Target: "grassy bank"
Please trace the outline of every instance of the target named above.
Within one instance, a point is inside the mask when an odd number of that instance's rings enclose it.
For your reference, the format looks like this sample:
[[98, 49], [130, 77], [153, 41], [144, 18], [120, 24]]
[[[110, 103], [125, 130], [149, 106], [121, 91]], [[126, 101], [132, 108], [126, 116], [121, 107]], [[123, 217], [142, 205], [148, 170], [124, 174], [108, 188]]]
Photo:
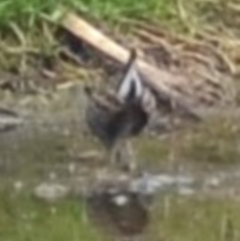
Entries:
[[[237, 0], [222, 1], [222, 0], [203, 1], [195, 0], [144, 0], [140, 1], [136, 0], [129, 1], [129, 0], [101, 0], [58, 0], [60, 1], [52, 0], [45, 1], [37, 0], [21, 0], [17, 1], [11, 0], [1, 0], [0, 5], [0, 20], [1, 32], [8, 28], [13, 22], [25, 30], [27, 29], [33, 31], [33, 27], [35, 27], [44, 19], [56, 20], [66, 11], [70, 10], [82, 12], [104, 21], [119, 23], [126, 18], [143, 19], [156, 20], [160, 22], [167, 22], [168, 24], [179, 25], [183, 24], [188, 26], [192, 24], [202, 23], [202, 20], [207, 19], [211, 19], [211, 25], [217, 18], [217, 16], [222, 16], [221, 21], [225, 20], [226, 17], [229, 21], [231, 17], [228, 10], [237, 10]], [[225, 12], [226, 16], [221, 15]]]
[[[239, 6], [236, 0], [223, 1], [219, 0], [204, 1], [196, 0], [144, 0], [140, 1], [136, 0], [113, 0], [89, 0], [50, 0], [46, 1], [36, 0], [0, 0], [0, 48], [3, 56], [6, 52], [12, 55], [21, 52], [21, 49], [8, 49], [8, 47], [34, 47], [30, 52], [44, 51], [50, 52], [51, 48], [56, 45], [55, 36], [56, 24], [67, 11], [72, 11], [79, 12], [88, 17], [110, 26], [111, 29], [122, 27], [127, 27], [128, 31], [132, 25], [131, 20], [143, 20], [149, 22], [153, 22], [167, 29], [194, 36], [203, 30], [210, 29], [219, 29], [220, 33], [224, 27], [230, 34], [233, 28], [239, 29]], [[1, 57], [0, 60], [0, 67], [4, 64]]]
[[67, 11], [81, 12], [85, 16], [92, 18], [106, 25], [109, 25], [111, 29], [117, 28], [120, 26], [127, 26], [129, 29], [129, 19], [143, 19], [165, 21], [169, 24], [175, 21], [178, 17], [176, 0], [145, 0], [140, 2], [137, 0], [130, 1], [126, 0], [122, 1], [118, 0], [113, 1], [109, 0], [100, 1], [96, 0], [58, 0], [60, 1], [52, 0], [47, 1], [35, 0], [21, 0], [17, 1], [11, 0], [2, 0], [0, 4], [0, 48], [1, 52], [0, 57], [0, 69], [4, 71], [17, 68], [24, 69], [19, 67], [19, 62], [26, 66], [29, 65], [28, 60], [28, 54], [45, 53], [50, 56], [56, 54], [56, 46], [58, 46], [58, 41], [55, 37], [56, 23], [59, 22]]
[[136, 20], [143, 20], [147, 22], [153, 22], [162, 26], [166, 29], [190, 36], [194, 36], [206, 28], [209, 29], [224, 26], [230, 31], [234, 27], [239, 26], [234, 16], [239, 12], [234, 10], [236, 0], [225, 1], [217, 0], [208, 1], [192, 0], [144, 0], [140, 1], [136, 0], [113, 0], [89, 0], [50, 0], [46, 1], [36, 0], [0, 0], [0, 69], [4, 71], [15, 68], [19, 68], [19, 61], [23, 65], [27, 65], [28, 54], [45, 53], [50, 56], [55, 54], [59, 42], [56, 38], [56, 23], [59, 22], [67, 11], [72, 11], [79, 12], [91, 19], [109, 26], [111, 30], [117, 29], [120, 33], [123, 28], [130, 30], [133, 22]]

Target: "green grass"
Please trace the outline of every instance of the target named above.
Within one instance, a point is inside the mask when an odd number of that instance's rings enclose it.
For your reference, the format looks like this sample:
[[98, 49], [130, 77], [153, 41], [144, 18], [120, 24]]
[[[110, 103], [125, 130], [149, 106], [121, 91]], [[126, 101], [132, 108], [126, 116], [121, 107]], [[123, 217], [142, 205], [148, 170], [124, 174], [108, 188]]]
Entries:
[[[43, 19], [56, 20], [68, 10], [79, 11], [97, 19], [109, 22], [120, 23], [126, 18], [129, 19], [143, 19], [156, 20], [161, 23], [165, 21], [169, 24], [178, 26], [183, 25], [188, 28], [192, 24], [194, 25], [197, 21], [207, 17], [211, 22], [215, 19], [221, 18], [224, 9], [226, 9], [226, 4], [223, 4], [221, 0], [216, 0], [203, 2], [198, 0], [140, 0], [142, 1], [134, 0], [69, 0], [50, 0], [46, 1], [38, 0], [0, 0], [0, 21], [1, 33], [8, 28], [13, 23], [17, 24], [21, 29], [33, 31], [33, 28], [41, 24]], [[235, 0], [231, 0], [227, 2], [235, 2]]]
[[[147, 19], [170, 23], [174, 22], [172, 26], [176, 25], [179, 26], [178, 15], [176, 4], [176, 0], [145, 0], [141, 1], [135, 0], [72, 0], [50, 0], [46, 1], [38, 0], [0, 0], [0, 48], [1, 52], [0, 57], [0, 70], [7, 71], [10, 69], [16, 69], [20, 72], [26, 72], [25, 66], [31, 66], [30, 53], [42, 53], [48, 56], [56, 56], [59, 45], [58, 39], [55, 38], [55, 32], [58, 23], [67, 11], [80, 12], [95, 22], [100, 22], [112, 29], [117, 29], [121, 28], [121, 30], [128, 31], [131, 25], [128, 19]], [[25, 51], [26, 48], [31, 49], [30, 51]]]
[[[100, 228], [89, 218], [86, 207], [80, 199], [70, 198], [53, 203], [46, 203], [38, 200], [26, 193], [16, 193], [8, 191], [0, 191], [0, 241], [56, 241], [93, 241], [102, 241], [113, 240], [104, 229]], [[238, 202], [230, 199], [198, 198], [186, 198], [173, 195], [168, 196], [163, 196], [156, 200], [152, 210], [150, 222], [144, 236], [149, 241], [165, 240], [174, 241], [199, 241], [203, 240], [210, 241], [230, 241], [239, 240], [240, 218], [240, 207]]]
[[[30, 53], [40, 53], [48, 56], [52, 56], [56, 57], [59, 49], [59, 42], [55, 35], [58, 23], [67, 11], [79, 12], [85, 17], [91, 19], [93, 23], [103, 23], [116, 32], [130, 32], [132, 26], [135, 20], [143, 20], [147, 22], [153, 22], [162, 26], [167, 29], [193, 36], [200, 32], [206, 26], [219, 25], [219, 23], [227, 24], [228, 29], [230, 25], [229, 22], [236, 24], [231, 11], [225, 11], [226, 7], [222, 6], [221, 0], [216, 0], [203, 2], [199, 0], [130, 0], [50, 0], [46, 1], [38, 0], [0, 0], [0, 7], [0, 70], [7, 71], [10, 69], [17, 69], [19, 73], [26, 72], [25, 66], [33, 65], [29, 59]], [[227, 18], [223, 17], [226, 12]], [[230, 0], [231, 3], [236, 0]]]
[[197, 241], [205, 240], [208, 241], [228, 241], [239, 240], [240, 218], [240, 207], [238, 201], [227, 199], [201, 198], [186, 198], [174, 196], [170, 196], [159, 202], [153, 215], [151, 230], [149, 233], [151, 240], [188, 241], [192, 240]]
[[60, 1], [52, 0], [45, 1], [37, 0], [21, 0], [17, 1], [11, 0], [2, 0], [0, 3], [0, 22], [1, 26], [8, 27], [9, 23], [14, 22], [18, 23], [21, 26], [31, 28], [35, 24], [43, 17], [49, 16], [47, 17], [54, 19], [61, 13], [67, 9], [75, 10], [79, 10], [93, 16], [109, 20], [116, 20], [120, 17], [152, 17], [160, 17], [171, 18], [175, 13], [175, 0], [146, 0], [142, 1], [134, 0], [131, 1], [127, 0], [105, 0], [101, 1], [97, 0], [58, 0]]
[[[38, 0], [0, 0], [0, 38], [6, 38], [9, 42], [9, 34], [14, 33], [21, 42], [21, 38], [39, 39], [49, 42], [42, 28], [45, 20], [57, 22], [67, 11], [71, 11], [80, 12], [89, 17], [108, 24], [112, 23], [111, 28], [121, 25], [129, 27], [132, 24], [127, 20], [132, 19], [144, 19], [148, 21], [153, 21], [170, 28], [188, 33], [193, 34], [203, 27], [204, 20], [209, 25], [217, 22], [226, 20], [229, 22], [229, 16], [232, 17], [232, 12], [226, 10], [226, 4], [222, 4], [223, 1], [219, 0], [208, 1], [192, 0], [140, 0], [78, 0], [50, 0], [46, 1]], [[231, 0], [227, 2], [235, 2], [235, 0]], [[222, 15], [226, 13], [226, 19]], [[236, 22], [232, 18], [230, 22]], [[51, 31], [53, 28], [54, 25], [51, 25]], [[27, 44], [30, 44], [30, 40]]]
[[21, 241], [52, 241], [56, 240], [61, 241], [81, 241], [106, 240], [106, 236], [102, 235], [100, 231], [90, 223], [86, 217], [86, 209], [81, 200], [63, 200], [53, 204], [44, 203], [26, 194], [19, 194], [7, 192], [0, 192], [0, 241], [12, 241], [16, 240]]

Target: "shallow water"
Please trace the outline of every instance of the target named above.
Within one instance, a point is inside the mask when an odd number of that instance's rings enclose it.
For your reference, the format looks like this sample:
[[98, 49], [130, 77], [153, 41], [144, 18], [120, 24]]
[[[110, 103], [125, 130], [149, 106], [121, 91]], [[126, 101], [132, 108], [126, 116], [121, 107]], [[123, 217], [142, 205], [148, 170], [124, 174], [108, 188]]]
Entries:
[[[169, 212], [169, 203], [168, 199], [177, 195], [176, 200], [183, 198], [202, 199], [215, 199], [217, 204], [221, 199], [228, 199], [234, 202], [239, 199], [240, 169], [239, 157], [237, 148], [231, 148], [238, 146], [240, 142], [237, 135], [237, 131], [233, 131], [231, 136], [231, 128], [236, 125], [234, 120], [232, 126], [229, 120], [217, 126], [215, 121], [211, 127], [201, 127], [193, 131], [186, 128], [180, 133], [174, 134], [169, 137], [139, 137], [135, 144], [138, 155], [138, 170], [132, 174], [121, 171], [116, 167], [112, 167], [105, 159], [100, 144], [87, 132], [83, 119], [84, 99], [81, 94], [81, 85], [59, 91], [50, 97], [31, 96], [27, 98], [22, 96], [16, 101], [15, 109], [18, 110], [24, 120], [17, 127], [0, 133], [0, 187], [1, 193], [27, 193], [51, 203], [71, 198], [80, 198], [80, 200], [95, 200], [94, 204], [98, 211], [101, 209], [100, 201], [96, 203], [97, 199], [106, 201], [106, 197], [102, 198], [102, 194], [115, 192], [117, 203], [113, 209], [111, 201], [108, 207], [103, 209], [106, 214], [110, 209], [111, 215], [106, 215], [110, 221], [118, 225], [118, 229], [130, 232], [131, 228], [125, 225], [135, 222], [131, 219], [140, 212], [145, 221], [139, 223], [144, 226], [148, 222], [153, 231], [148, 231], [146, 235], [150, 235], [148, 240], [156, 240], [151, 233], [156, 231], [154, 226], [158, 222], [154, 219], [146, 218], [145, 212], [152, 216], [157, 215], [157, 210], [164, 212]], [[117, 210], [121, 208], [120, 213], [124, 213], [121, 200], [127, 198], [132, 198], [140, 207], [129, 216], [121, 216]], [[173, 230], [174, 222], [166, 219], [170, 214], [162, 213], [157, 216], [164, 220], [165, 234], [175, 240], [179, 240], [168, 234], [168, 230]], [[192, 209], [194, 209], [195, 201], [189, 201]], [[102, 218], [103, 212], [94, 214]], [[8, 100], [7, 104], [11, 106], [14, 101]], [[202, 207], [210, 208], [208, 203]], [[90, 222], [90, 226], [99, 225]], [[132, 230], [141, 230], [134, 226]], [[210, 132], [214, 127], [218, 130]], [[187, 205], [187, 201], [183, 205], [183, 209]], [[183, 238], [188, 236], [185, 234], [181, 234]], [[210, 143], [209, 147], [206, 143]]]

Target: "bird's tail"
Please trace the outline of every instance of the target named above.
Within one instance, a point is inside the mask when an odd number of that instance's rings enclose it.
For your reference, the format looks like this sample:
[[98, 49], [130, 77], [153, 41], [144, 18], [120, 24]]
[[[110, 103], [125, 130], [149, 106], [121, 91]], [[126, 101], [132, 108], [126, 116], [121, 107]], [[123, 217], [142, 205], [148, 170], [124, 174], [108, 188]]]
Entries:
[[137, 58], [137, 53], [135, 49], [131, 49], [130, 56], [125, 68], [124, 75], [119, 84], [118, 90], [117, 92], [118, 98], [127, 102], [130, 101], [137, 99], [140, 99], [143, 93], [143, 87], [144, 89], [142, 78], [138, 70], [136, 62]]

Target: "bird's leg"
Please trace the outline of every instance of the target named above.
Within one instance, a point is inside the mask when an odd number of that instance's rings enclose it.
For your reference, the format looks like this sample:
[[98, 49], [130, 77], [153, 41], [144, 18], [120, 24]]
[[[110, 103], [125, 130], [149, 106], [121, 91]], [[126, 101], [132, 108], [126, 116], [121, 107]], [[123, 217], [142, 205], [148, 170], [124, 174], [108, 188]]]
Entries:
[[121, 143], [119, 142], [115, 144], [109, 151], [110, 163], [113, 165], [115, 165], [119, 163], [121, 158], [120, 145]]
[[125, 143], [125, 147], [127, 155], [128, 162], [127, 165], [129, 170], [132, 171], [136, 169], [136, 154], [133, 148], [132, 144], [130, 140], [126, 140]]

